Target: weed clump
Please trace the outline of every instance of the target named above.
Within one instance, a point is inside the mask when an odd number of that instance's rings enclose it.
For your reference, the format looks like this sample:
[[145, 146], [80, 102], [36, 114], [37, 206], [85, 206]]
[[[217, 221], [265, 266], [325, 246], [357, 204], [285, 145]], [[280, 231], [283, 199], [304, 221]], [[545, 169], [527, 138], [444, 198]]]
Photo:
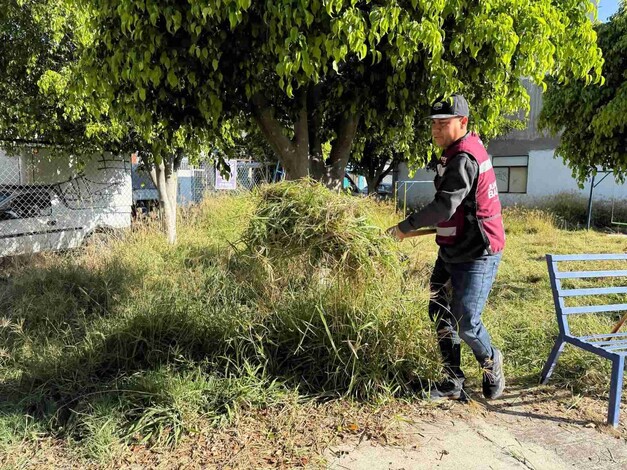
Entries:
[[516, 205], [504, 208], [504, 216], [506, 221], [505, 230], [507, 235], [539, 234], [552, 234], [555, 230], [562, 228], [562, 224], [559, 218], [554, 214], [539, 209]]

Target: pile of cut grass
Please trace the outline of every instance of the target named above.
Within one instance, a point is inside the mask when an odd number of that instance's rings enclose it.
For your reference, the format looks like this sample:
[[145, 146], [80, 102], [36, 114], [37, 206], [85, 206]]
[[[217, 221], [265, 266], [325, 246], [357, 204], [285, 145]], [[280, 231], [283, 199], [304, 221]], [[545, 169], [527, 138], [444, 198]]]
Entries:
[[371, 207], [365, 202], [345, 194], [338, 194], [331, 192], [319, 183], [312, 180], [303, 180], [298, 183], [286, 182], [260, 187], [255, 195], [258, 203], [243, 240], [250, 252], [262, 255], [274, 263], [289, 259], [296, 259], [310, 268], [331, 270], [353, 279], [361, 273], [371, 277], [377, 273], [398, 269], [390, 238], [382, 236], [381, 228], [373, 224], [370, 218]]
[[262, 293], [257, 303], [265, 331], [263, 341], [251, 341], [250, 351], [257, 351], [255, 361], [277, 376], [288, 373], [301, 392], [316, 396], [350, 395], [365, 398], [407, 390], [411, 379], [419, 375], [430, 377], [437, 375], [437, 361], [433, 357], [434, 342], [430, 329], [419, 312], [426, 307], [426, 299], [405, 276], [406, 267], [400, 262], [398, 246], [373, 223], [373, 215], [382, 208], [373, 201], [361, 201], [347, 195], [334, 193], [314, 181], [306, 180], [263, 187], [255, 195], [256, 206], [241, 240], [243, 245], [232, 260], [232, 268], [242, 281], [250, 283], [255, 292]]

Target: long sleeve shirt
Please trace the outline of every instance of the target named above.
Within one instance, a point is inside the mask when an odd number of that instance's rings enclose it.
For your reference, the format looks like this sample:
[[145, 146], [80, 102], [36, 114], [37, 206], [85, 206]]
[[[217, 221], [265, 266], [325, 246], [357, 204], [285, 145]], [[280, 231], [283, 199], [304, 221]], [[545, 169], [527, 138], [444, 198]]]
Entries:
[[478, 175], [478, 164], [464, 152], [451, 158], [448, 163], [443, 169], [443, 174], [436, 176], [436, 185], [437, 191], [433, 200], [428, 204], [418, 211], [411, 214], [403, 221], [399, 223], [399, 229], [404, 233], [424, 227], [431, 226], [450, 219], [458, 207], [469, 194]]
[[[464, 203], [467, 198], [475, 196], [472, 192], [478, 178], [479, 170], [477, 162], [471, 157], [464, 153], [460, 153], [450, 158], [445, 167], [438, 165], [438, 173], [435, 178], [436, 193], [433, 200], [421, 209], [411, 214], [404, 220], [398, 224], [399, 229], [404, 233], [424, 227], [436, 225], [451, 218], [459, 206]], [[465, 239], [454, 245], [440, 247], [440, 257], [447, 262], [456, 263], [470, 261], [487, 254], [483, 237], [476, 222], [469, 223], [465, 231]]]

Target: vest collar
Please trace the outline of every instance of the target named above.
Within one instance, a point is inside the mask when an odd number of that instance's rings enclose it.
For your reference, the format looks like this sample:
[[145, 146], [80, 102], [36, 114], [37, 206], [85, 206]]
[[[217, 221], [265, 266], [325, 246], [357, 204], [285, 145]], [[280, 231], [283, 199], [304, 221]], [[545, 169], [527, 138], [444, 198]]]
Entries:
[[452, 143], [443, 151], [440, 157], [440, 163], [445, 166], [446, 166], [448, 158], [454, 155], [454, 150], [459, 144], [470, 136], [472, 132], [468, 131], [464, 136], [463, 136]]
[[450, 149], [454, 148], [456, 146], [471, 135], [471, 132], [467, 130], [466, 134], [452, 143], [445, 149], [443, 153], [445, 153]]

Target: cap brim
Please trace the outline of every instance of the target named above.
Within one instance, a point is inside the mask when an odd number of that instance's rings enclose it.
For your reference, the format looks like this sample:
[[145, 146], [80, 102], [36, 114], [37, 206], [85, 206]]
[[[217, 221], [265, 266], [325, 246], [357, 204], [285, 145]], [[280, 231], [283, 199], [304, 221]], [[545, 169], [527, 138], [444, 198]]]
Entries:
[[442, 119], [456, 117], [462, 117], [454, 114], [433, 114], [435, 115], [430, 115], [425, 118], [428, 119]]

